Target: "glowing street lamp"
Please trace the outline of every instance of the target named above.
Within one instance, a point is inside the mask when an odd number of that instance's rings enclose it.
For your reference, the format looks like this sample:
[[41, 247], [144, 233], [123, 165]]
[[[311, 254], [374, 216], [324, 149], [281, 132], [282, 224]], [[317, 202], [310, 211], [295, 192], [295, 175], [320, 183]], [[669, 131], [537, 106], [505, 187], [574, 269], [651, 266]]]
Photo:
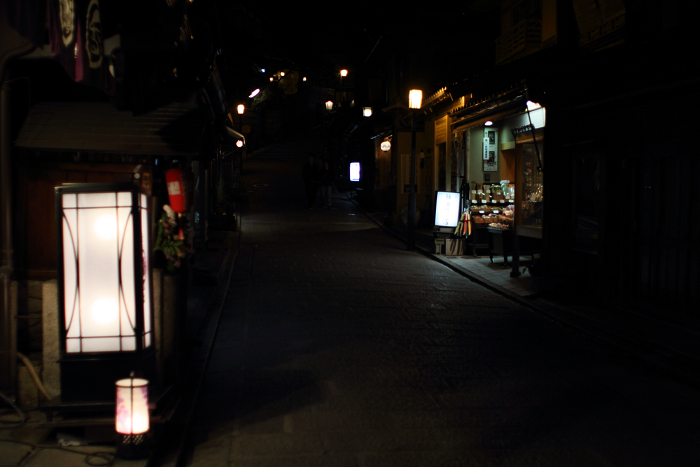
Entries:
[[372, 115], [372, 107], [364, 107], [363, 110], [363, 116], [366, 117], [371, 117]]
[[410, 167], [408, 217], [407, 245], [407, 249], [412, 252], [415, 248], [415, 222], [416, 200], [416, 189], [415, 185], [416, 173], [416, 137], [415, 114], [416, 110], [421, 108], [422, 100], [422, 91], [414, 89], [409, 92], [409, 107], [411, 110], [411, 117], [412, 121], [411, 128], [411, 148]]
[[242, 134], [243, 131], [242, 122], [242, 115], [244, 114], [245, 110], [245, 105], [243, 104], [238, 104], [237, 107], [237, 112], [239, 116], [239, 130]]
[[328, 100], [325, 104], [326, 108], [326, 110], [331, 111], [333, 109], [333, 105], [334, 105], [332, 100]]
[[138, 185], [127, 184], [69, 184], [55, 188], [58, 262], [58, 298], [61, 344], [61, 401], [78, 402], [113, 401], [114, 380], [128, 376], [133, 371], [146, 375], [155, 373], [150, 244], [150, 198]]
[[422, 91], [420, 90], [414, 90], [416, 89], [409, 91], [409, 108], [412, 109], [420, 109], [422, 104]]
[[340, 97], [339, 106], [345, 106], [346, 101], [345, 88], [345, 82], [343, 78], [346, 78], [348, 75], [348, 70], [346, 69], [341, 69], [340, 72], [341, 95]]

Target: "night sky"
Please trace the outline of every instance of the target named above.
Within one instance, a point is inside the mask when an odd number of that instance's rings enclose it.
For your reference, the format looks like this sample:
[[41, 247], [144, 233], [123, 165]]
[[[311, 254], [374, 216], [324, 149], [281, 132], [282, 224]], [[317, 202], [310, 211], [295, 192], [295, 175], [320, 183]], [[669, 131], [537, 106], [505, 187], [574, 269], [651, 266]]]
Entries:
[[[327, 13], [293, 4], [261, 6], [260, 2], [230, 2], [226, 0], [196, 0], [188, 9], [196, 31], [206, 31], [208, 37], [218, 41], [223, 55], [217, 60], [229, 95], [238, 100], [267, 80], [256, 71], [264, 66], [270, 72], [288, 69], [297, 69], [301, 76], [334, 77], [340, 68], [347, 68], [354, 72], [369, 68], [380, 69], [393, 54], [412, 54], [418, 62], [415, 68], [423, 80], [421, 84], [428, 93], [479, 72], [493, 61], [492, 45], [499, 32], [497, 8], [487, 13], [470, 11], [470, 1], [441, 5], [440, 9], [412, 11], [406, 6], [388, 2], [363, 5], [352, 2], [339, 11], [337, 6], [326, 8]], [[15, 64], [16, 75], [32, 76], [35, 100], [76, 99], [107, 99], [84, 86], [73, 86], [56, 63], [22, 63]], [[105, 36], [114, 34], [118, 25], [124, 23], [127, 31], [139, 31], [137, 38], [149, 37], [146, 31], [161, 28], [160, 35], [177, 30], [177, 17], [166, 22], [161, 15], [164, 7], [137, 16], [125, 15], [118, 2], [104, 1]], [[313, 84], [328, 86], [333, 84], [319, 80]], [[135, 43], [144, 44], [143, 40], [137, 39]]]
[[[369, 62], [375, 66], [397, 49], [409, 50], [423, 61], [422, 69], [431, 85], [438, 86], [463, 78], [467, 74], [480, 71], [494, 60], [491, 51], [494, 40], [500, 33], [496, 9], [487, 13], [471, 11], [467, 6], [470, 2], [453, 2], [438, 9], [411, 11], [409, 7], [379, 2], [363, 8], [355, 4], [349, 4], [347, 10], [326, 15], [304, 8], [292, 8], [259, 10], [266, 36], [270, 38], [270, 45], [282, 56], [290, 60], [301, 69], [310, 69], [326, 66], [346, 67], [350, 68], [362, 66]], [[225, 19], [221, 25], [225, 30]]]

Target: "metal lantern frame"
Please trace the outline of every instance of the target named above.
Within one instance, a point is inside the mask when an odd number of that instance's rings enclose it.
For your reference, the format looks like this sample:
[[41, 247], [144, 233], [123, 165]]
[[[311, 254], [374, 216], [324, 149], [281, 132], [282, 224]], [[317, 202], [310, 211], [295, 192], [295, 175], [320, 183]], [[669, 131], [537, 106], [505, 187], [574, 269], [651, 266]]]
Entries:
[[[68, 184], [55, 188], [57, 247], [58, 307], [60, 343], [61, 402], [114, 403], [114, 381], [126, 378], [133, 372], [150, 380], [155, 379], [155, 325], [153, 311], [151, 264], [151, 197], [139, 186], [129, 183], [87, 183], [83, 184]], [[98, 241], [99, 232], [92, 230], [89, 224], [101, 212], [108, 218], [112, 210], [117, 220], [106, 222], [107, 236]], [[108, 290], [106, 299], [95, 299], [101, 286]], [[103, 269], [92, 259], [88, 259], [91, 254], [98, 258], [106, 258]], [[113, 251], [96, 250], [105, 247]], [[102, 329], [109, 330], [101, 335]]]

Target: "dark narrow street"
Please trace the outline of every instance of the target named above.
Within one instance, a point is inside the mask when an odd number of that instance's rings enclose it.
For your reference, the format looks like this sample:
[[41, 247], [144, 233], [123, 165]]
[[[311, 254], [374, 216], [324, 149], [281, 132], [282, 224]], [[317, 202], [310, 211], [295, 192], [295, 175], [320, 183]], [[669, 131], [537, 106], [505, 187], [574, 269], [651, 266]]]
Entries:
[[405, 244], [383, 231], [343, 195], [335, 192], [332, 209], [306, 207], [300, 171], [310, 151], [319, 151], [312, 141], [302, 139], [261, 152], [246, 160], [242, 176], [250, 202], [241, 219], [240, 248], [193, 423], [194, 449], [188, 465], [197, 466], [630, 466], [700, 466], [699, 391], [652, 370], [641, 362], [581, 336], [461, 276], [418, 252], [407, 252]]

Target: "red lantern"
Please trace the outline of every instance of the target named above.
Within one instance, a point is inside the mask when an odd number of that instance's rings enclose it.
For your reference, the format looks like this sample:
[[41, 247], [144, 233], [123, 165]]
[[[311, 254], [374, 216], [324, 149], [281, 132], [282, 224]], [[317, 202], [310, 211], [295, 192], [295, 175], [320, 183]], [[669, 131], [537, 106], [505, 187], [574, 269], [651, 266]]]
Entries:
[[182, 169], [171, 169], [166, 172], [166, 181], [170, 203], [170, 207], [177, 213], [185, 213], [191, 208], [193, 195], [193, 191], [192, 174]]

